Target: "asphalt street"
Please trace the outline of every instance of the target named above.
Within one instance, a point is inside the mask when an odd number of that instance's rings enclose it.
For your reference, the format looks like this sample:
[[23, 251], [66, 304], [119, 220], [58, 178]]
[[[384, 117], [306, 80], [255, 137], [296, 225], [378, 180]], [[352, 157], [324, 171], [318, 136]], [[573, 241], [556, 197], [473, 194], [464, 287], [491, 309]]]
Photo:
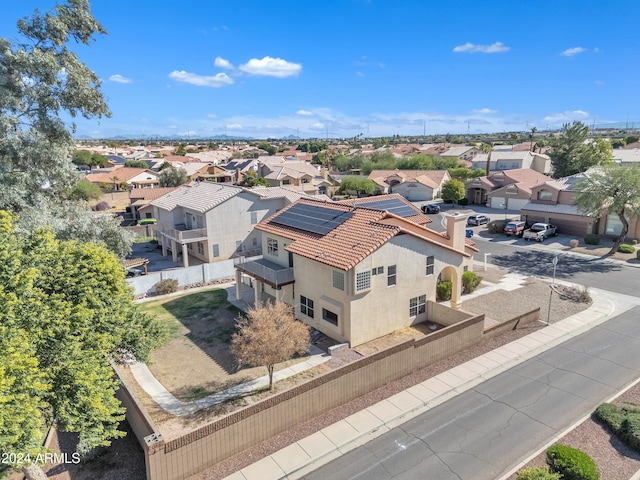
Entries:
[[451, 399], [309, 474], [302, 478], [328, 480], [365, 479], [494, 480], [508, 474], [520, 462], [567, 428], [634, 381], [640, 374], [640, 307], [636, 307], [612, 319]]

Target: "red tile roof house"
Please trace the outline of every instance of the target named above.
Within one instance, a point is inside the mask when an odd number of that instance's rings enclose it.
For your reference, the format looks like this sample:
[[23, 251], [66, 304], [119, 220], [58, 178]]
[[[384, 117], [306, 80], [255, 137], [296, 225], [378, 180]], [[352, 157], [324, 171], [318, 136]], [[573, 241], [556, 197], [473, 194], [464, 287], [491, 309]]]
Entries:
[[387, 205], [376, 205], [322, 202], [311, 199], [301, 199], [262, 221], [254, 228], [262, 234], [263, 259], [236, 264], [236, 294], [241, 298], [243, 286], [242, 277], [246, 275], [253, 279], [256, 305], [265, 300], [283, 301], [293, 307], [297, 318], [334, 339], [355, 346], [428, 319], [427, 302], [436, 300], [436, 286], [440, 279], [453, 281], [451, 306], [457, 309], [460, 305], [462, 273], [473, 268], [473, 253], [478, 251], [465, 237], [466, 215], [447, 216], [447, 233], [441, 234], [409, 220], [419, 214], [419, 210], [396, 199], [389, 199]]
[[529, 202], [532, 193], [531, 188], [538, 184], [551, 180], [551, 178], [528, 168], [503, 171], [469, 180], [465, 186], [468, 203], [484, 205], [498, 209], [519, 210]]
[[369, 174], [368, 178], [376, 183], [377, 191], [385, 193], [397, 193], [411, 201], [421, 201], [432, 200], [441, 196], [441, 190], [444, 183], [451, 179], [449, 173], [445, 170], [374, 170]]
[[159, 185], [158, 174], [148, 169], [127, 167], [121, 167], [108, 172], [103, 172], [86, 175], [85, 179], [92, 183], [109, 185], [117, 190], [121, 189], [120, 185], [124, 183], [128, 184], [129, 188], [151, 188]]

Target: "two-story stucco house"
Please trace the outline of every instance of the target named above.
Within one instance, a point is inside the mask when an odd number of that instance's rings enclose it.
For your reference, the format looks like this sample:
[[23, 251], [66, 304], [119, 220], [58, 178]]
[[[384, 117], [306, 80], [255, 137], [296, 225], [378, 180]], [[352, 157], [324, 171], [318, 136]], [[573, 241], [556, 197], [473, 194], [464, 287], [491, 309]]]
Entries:
[[441, 234], [409, 220], [417, 214], [415, 209], [395, 199], [394, 214], [381, 208], [343, 203], [325, 203], [309, 199], [301, 199], [259, 223], [256, 228], [262, 235], [263, 259], [236, 265], [236, 284], [238, 299], [242, 294], [242, 275], [251, 277], [257, 304], [266, 299], [283, 301], [293, 307], [297, 318], [335, 339], [355, 346], [425, 320], [427, 300], [436, 300], [436, 286], [440, 279], [453, 281], [452, 305], [455, 309], [459, 306], [463, 271], [472, 270], [475, 247], [465, 237], [465, 215], [447, 217], [447, 232]]
[[196, 182], [183, 186], [151, 202], [153, 217], [157, 219], [156, 230], [164, 257], [171, 253], [174, 262], [178, 262], [181, 254], [183, 266], [188, 267], [190, 257], [196, 258], [203, 262], [209, 263], [227, 259], [231, 257], [257, 255], [261, 253], [261, 241], [259, 232], [254, 232], [253, 228], [263, 219], [305, 195], [280, 188], [246, 188], [208, 182]]
[[[490, 171], [493, 172], [518, 169], [531, 169], [543, 174], [548, 174], [551, 170], [551, 161], [548, 155], [529, 151], [497, 150], [491, 151], [490, 164]], [[488, 154], [477, 154], [471, 161], [471, 169], [481, 169], [486, 170], [486, 166]]]

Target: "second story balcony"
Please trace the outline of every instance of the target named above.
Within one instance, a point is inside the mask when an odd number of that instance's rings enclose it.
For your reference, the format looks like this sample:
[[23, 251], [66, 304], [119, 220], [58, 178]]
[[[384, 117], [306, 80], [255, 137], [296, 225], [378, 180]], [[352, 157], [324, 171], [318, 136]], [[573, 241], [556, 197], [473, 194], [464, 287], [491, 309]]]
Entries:
[[158, 225], [158, 231], [175, 240], [181, 242], [190, 242], [207, 240], [207, 229], [205, 228], [188, 229], [184, 224], [177, 224], [172, 227], [168, 225]]
[[286, 267], [263, 259], [236, 264], [235, 268], [250, 276], [275, 288], [295, 282], [294, 275], [294, 269], [290, 267]]

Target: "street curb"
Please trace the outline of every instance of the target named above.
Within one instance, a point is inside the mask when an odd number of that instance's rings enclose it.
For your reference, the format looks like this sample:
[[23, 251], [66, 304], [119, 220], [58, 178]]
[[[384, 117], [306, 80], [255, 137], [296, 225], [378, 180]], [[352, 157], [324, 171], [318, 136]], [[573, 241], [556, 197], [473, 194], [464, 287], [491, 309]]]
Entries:
[[[615, 306], [607, 307], [610, 300], [604, 296], [588, 309], [496, 349], [444, 372], [386, 399], [389, 400], [402, 394], [412, 394], [418, 403], [414, 407], [400, 413], [385, 421], [381, 420], [373, 427], [359, 432], [356, 436], [318, 455], [304, 460], [302, 464], [291, 468], [286, 472], [278, 466], [281, 473], [276, 479], [296, 480], [325, 464], [379, 436], [459, 394], [464, 392], [487, 380], [601, 324], [635, 306], [631, 304], [617, 310]], [[501, 349], [506, 350], [505, 361], [457, 384], [446, 391], [424, 400], [407, 391], [418, 386], [425, 386], [430, 381], [438, 381], [447, 374], [458, 369], [464, 369], [479, 358], [488, 355], [499, 353]], [[520, 341], [545, 331], [556, 332], [553, 339], [540, 343], [541, 344], [519, 355], [509, 351], [509, 347]], [[242, 469], [226, 479], [229, 480], [255, 480], [252, 476], [245, 476]], [[578, 321], [576, 317], [584, 315], [591, 310], [590, 316], [597, 315], [574, 328], [570, 325]], [[345, 422], [349, 423], [349, 419], [368, 409], [365, 409], [332, 425], [336, 425]], [[278, 463], [272, 458], [277, 452], [256, 463], [264, 461]], [[299, 441], [291, 445], [299, 445]], [[600, 295], [598, 290], [595, 295]]]

